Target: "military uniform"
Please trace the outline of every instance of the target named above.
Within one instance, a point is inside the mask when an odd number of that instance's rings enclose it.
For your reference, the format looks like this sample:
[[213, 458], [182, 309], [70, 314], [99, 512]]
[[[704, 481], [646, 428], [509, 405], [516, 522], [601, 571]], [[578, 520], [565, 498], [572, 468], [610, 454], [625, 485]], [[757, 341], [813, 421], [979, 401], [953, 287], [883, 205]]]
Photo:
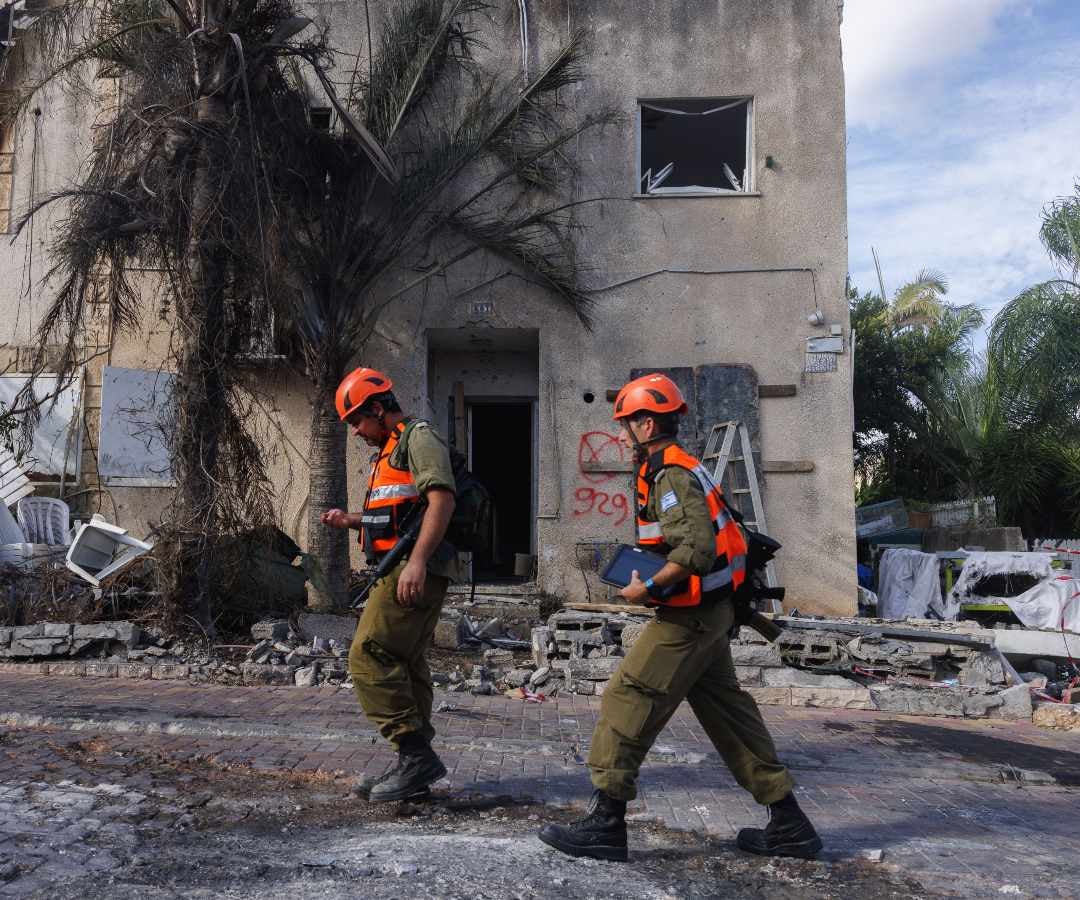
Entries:
[[[398, 579], [407, 562], [403, 560], [391, 573], [377, 583], [369, 595], [350, 648], [349, 667], [357, 697], [366, 716], [379, 728], [380, 734], [396, 746], [404, 735], [417, 732], [429, 743], [434, 734], [431, 719], [433, 687], [425, 655], [435, 629], [449, 583], [458, 575], [457, 554], [444, 540], [428, 562], [424, 591], [411, 608], [401, 607], [396, 601]], [[417, 422], [409, 429], [407, 438], [390, 449], [386, 461], [392, 469], [408, 472], [420, 498], [432, 489], [455, 490], [455, 481], [446, 442], [427, 422]]]
[[[728, 639], [734, 613], [728, 589], [705, 592], [701, 605], [690, 607], [661, 607], [634, 644], [604, 692], [600, 718], [594, 732], [588, 761], [594, 786], [616, 800], [627, 801], [636, 797], [636, 781], [641, 763], [661, 730], [684, 699], [688, 700], [698, 720], [738, 782], [761, 804], [774, 804], [790, 792], [794, 781], [778, 760], [773, 743], [753, 698], [738, 686]], [[663, 543], [651, 548], [703, 578], [716, 568], [717, 554], [713, 520], [701, 482], [687, 467], [667, 466], [655, 476], [641, 516], [658, 524]]]

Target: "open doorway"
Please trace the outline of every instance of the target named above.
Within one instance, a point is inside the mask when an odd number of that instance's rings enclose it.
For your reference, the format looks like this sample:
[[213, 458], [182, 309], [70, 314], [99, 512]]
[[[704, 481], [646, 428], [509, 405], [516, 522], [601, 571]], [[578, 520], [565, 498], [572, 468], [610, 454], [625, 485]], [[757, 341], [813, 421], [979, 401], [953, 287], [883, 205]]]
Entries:
[[536, 555], [536, 507], [538, 468], [539, 335], [535, 329], [463, 328], [428, 330], [428, 390], [438, 423], [452, 445], [467, 453], [470, 469], [491, 493], [493, 502], [493, 534], [490, 548], [472, 555], [473, 576], [478, 583], [529, 581], [532, 574], [529, 562]]
[[475, 400], [467, 403], [470, 447], [470, 469], [491, 493], [494, 508], [492, 544], [488, 551], [474, 555], [474, 575], [478, 581], [525, 580], [525, 576], [515, 570], [516, 555], [533, 554], [533, 488], [535, 477], [533, 470], [533, 433], [534, 401]]

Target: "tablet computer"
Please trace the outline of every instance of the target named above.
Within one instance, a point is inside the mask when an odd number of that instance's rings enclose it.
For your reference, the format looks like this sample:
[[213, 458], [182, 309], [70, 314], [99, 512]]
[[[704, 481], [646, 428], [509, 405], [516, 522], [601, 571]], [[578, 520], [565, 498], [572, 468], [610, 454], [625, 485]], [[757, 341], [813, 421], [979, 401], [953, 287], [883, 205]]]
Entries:
[[[641, 580], [645, 581], [652, 577], [662, 569], [667, 561], [667, 557], [624, 544], [619, 546], [611, 562], [600, 576], [600, 580], [604, 583], [621, 589], [630, 583], [633, 571], [637, 571]], [[684, 583], [680, 583], [661, 590], [659, 596], [662, 598], [680, 592]]]

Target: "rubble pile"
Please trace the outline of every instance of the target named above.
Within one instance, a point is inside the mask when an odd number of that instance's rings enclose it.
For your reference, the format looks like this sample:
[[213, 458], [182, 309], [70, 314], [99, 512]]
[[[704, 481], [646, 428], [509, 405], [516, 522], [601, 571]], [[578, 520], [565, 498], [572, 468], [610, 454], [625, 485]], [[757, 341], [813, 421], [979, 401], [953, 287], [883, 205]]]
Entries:
[[1010, 666], [992, 644], [971, 637], [959, 629], [905, 628], [894, 623], [868, 623], [862, 619], [857, 627], [840, 622], [815, 623], [789, 619], [788, 628], [771, 644], [746, 627], [731, 645], [737, 678], [760, 703], [817, 707], [879, 710], [905, 714], [968, 717], [1030, 718], [1033, 711], [1028, 684], [1010, 684]]
[[[287, 620], [273, 620], [256, 623], [251, 629], [252, 638], [257, 642], [247, 653], [245, 661], [239, 666], [226, 666], [226, 671], [240, 676], [244, 684], [279, 684], [306, 687], [322, 684], [351, 686], [347, 665], [349, 642], [343, 639], [343, 631], [332, 624], [326, 626], [337, 633], [335, 637], [325, 637], [315, 634], [309, 640], [304, 629], [298, 633]], [[330, 616], [301, 617], [315, 620], [343, 618]], [[351, 626], [355, 629], [355, 619], [347, 619]]]
[[[1032, 709], [1028, 684], [1010, 684], [1009, 665], [991, 644], [974, 639], [959, 628], [932, 633], [909, 628], [910, 638], [893, 634], [904, 629], [835, 623], [791, 622], [776, 642], [770, 643], [746, 627], [730, 645], [738, 681], [761, 703], [826, 708], [881, 710], [909, 714], [977, 717], [1030, 718]], [[598, 696], [651, 617], [647, 614], [559, 611], [532, 632], [532, 671], [529, 686]]]

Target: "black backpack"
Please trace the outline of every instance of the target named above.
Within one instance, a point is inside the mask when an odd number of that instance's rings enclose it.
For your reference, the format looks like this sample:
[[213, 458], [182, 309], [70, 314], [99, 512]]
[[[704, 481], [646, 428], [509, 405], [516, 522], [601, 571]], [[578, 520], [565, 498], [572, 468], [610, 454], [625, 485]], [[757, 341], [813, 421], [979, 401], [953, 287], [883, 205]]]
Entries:
[[[493, 507], [490, 493], [468, 468], [466, 455], [455, 447], [448, 447], [456, 488], [456, 505], [447, 529], [446, 538], [458, 551], [472, 553], [485, 551], [490, 548], [492, 536]], [[412, 420], [407, 425], [400, 439], [407, 458], [408, 448], [407, 441], [412, 429], [419, 424], [430, 424], [423, 420]]]

